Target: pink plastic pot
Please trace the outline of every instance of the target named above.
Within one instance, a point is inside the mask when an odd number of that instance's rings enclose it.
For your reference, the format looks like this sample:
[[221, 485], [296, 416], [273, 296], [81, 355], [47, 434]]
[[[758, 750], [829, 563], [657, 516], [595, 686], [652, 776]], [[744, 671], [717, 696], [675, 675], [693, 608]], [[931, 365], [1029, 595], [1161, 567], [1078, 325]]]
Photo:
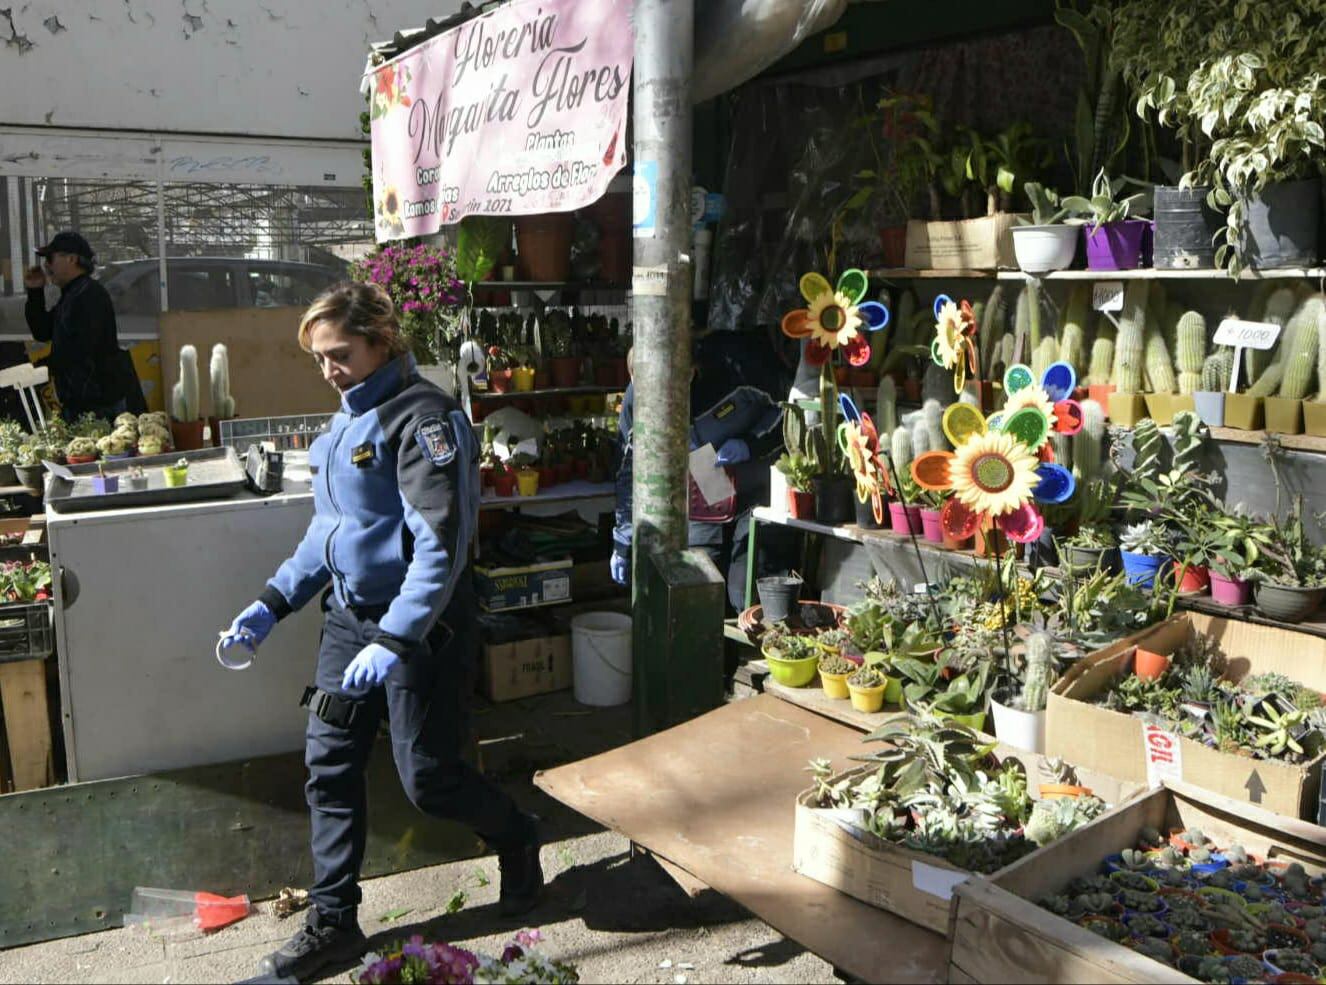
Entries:
[[942, 545], [944, 541], [944, 534], [941, 519], [942, 515], [941, 511], [923, 508], [920, 511], [924, 538], [927, 542]]
[[909, 532], [916, 534], [924, 534], [921, 507], [914, 505], [905, 505], [900, 502], [889, 502], [889, 508], [892, 530], [896, 533], [905, 535]]
[[1242, 606], [1250, 604], [1252, 597], [1252, 587], [1250, 583], [1239, 579], [1228, 578], [1214, 570], [1210, 572], [1211, 586], [1211, 596], [1213, 601], [1219, 604], [1231, 606]]

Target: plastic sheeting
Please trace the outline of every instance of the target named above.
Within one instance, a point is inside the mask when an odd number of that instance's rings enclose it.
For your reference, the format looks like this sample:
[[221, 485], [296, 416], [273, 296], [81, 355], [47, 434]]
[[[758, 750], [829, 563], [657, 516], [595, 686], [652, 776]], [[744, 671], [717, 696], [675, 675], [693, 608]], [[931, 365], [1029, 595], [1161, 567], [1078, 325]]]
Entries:
[[693, 76], [693, 100], [701, 102], [727, 91], [751, 79], [794, 49], [808, 37], [831, 26], [844, 12], [848, 0], [695, 0], [695, 46]]

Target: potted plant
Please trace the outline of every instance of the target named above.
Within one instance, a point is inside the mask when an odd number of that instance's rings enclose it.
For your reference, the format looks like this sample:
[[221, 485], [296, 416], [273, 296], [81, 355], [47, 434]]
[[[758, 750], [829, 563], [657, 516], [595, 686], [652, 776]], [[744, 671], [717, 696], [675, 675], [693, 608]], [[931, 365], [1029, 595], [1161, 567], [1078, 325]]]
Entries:
[[997, 689], [992, 693], [990, 702], [996, 737], [1002, 742], [1015, 747], [1037, 753], [1043, 752], [1045, 743], [1045, 709], [1048, 688], [1054, 681], [1052, 640], [1046, 633], [1035, 633], [1026, 642], [1025, 664], [1020, 684]]
[[1121, 554], [1124, 570], [1128, 583], [1149, 589], [1154, 586], [1156, 576], [1161, 567], [1169, 561], [1169, 547], [1163, 526], [1157, 522], [1148, 520], [1126, 527], [1120, 539]]
[[762, 612], [762, 622], [766, 625], [787, 620], [799, 599], [803, 581], [800, 575], [793, 571], [784, 574], [762, 577], [757, 580], [756, 585]]
[[775, 467], [785, 480], [787, 488], [785, 508], [790, 517], [802, 519], [811, 519], [814, 515], [814, 498], [811, 487], [815, 474], [815, 466], [807, 457], [797, 452], [786, 452], [778, 460]]
[[921, 501], [919, 505], [923, 536], [926, 542], [943, 546], [947, 546], [942, 520], [942, 511], [946, 496], [941, 491], [919, 490], [919, 497]]
[[1086, 244], [1088, 269], [1097, 270], [1135, 269], [1141, 264], [1143, 239], [1150, 226], [1149, 222], [1136, 217], [1150, 210], [1150, 194], [1146, 189], [1121, 198], [1121, 191], [1132, 180], [1122, 177], [1111, 180], [1102, 169], [1094, 179], [1091, 196], [1069, 196], [1062, 199], [1060, 205], [1077, 215], [1090, 217], [1083, 226]]
[[490, 345], [487, 352], [487, 372], [489, 389], [494, 393], [501, 394], [509, 392], [512, 387], [512, 368], [514, 364], [514, 360], [511, 354], [497, 345]]
[[517, 485], [517, 476], [514, 470], [505, 464], [498, 464], [494, 469], [491, 479], [493, 489], [496, 496], [506, 498], [516, 495]]
[[199, 377], [196, 348], [189, 343], [180, 347], [179, 358], [179, 378], [172, 388], [170, 428], [174, 447], [180, 450], [195, 450], [203, 447], [203, 434], [204, 422], [200, 419]]
[[1226, 547], [1226, 540], [1216, 526], [1217, 518], [1220, 514], [1211, 509], [1200, 508], [1176, 527], [1176, 534], [1172, 541], [1177, 570], [1174, 575], [1177, 592], [1191, 595], [1204, 595], [1209, 591], [1211, 583], [1211, 567], [1220, 561], [1221, 551]]
[[834, 699], [845, 699], [849, 697], [848, 678], [858, 671], [859, 665], [843, 656], [836, 654], [823, 656], [818, 663], [818, 670], [822, 687], [827, 697]]
[[1252, 599], [1252, 584], [1246, 577], [1259, 559], [1262, 548], [1273, 545], [1275, 530], [1270, 525], [1244, 514], [1217, 512], [1212, 520], [1221, 541], [1216, 558], [1211, 565], [1211, 594], [1214, 601], [1222, 605], [1241, 606], [1249, 604]]
[[[395, 306], [403, 334], [419, 365], [436, 365], [453, 359], [466, 331], [461, 316], [469, 294], [466, 284], [458, 275], [456, 253], [446, 246], [389, 242], [353, 263], [349, 271], [352, 281], [376, 283], [388, 292]], [[483, 280], [493, 265], [494, 256], [479, 256], [473, 249], [479, 245], [473, 216], [462, 222], [459, 247], [465, 248], [468, 266], [465, 272], [472, 282]], [[485, 217], [486, 225], [494, 221]]]
[[235, 401], [231, 393], [229, 363], [227, 346], [219, 343], [213, 346], [209, 366], [209, 377], [212, 413], [207, 422], [213, 447], [219, 447], [221, 443], [220, 421], [233, 419], [236, 415]]
[[1112, 572], [1117, 570], [1119, 564], [1117, 540], [1108, 527], [1094, 524], [1079, 526], [1076, 533], [1060, 541], [1058, 549], [1060, 558], [1072, 574], [1088, 574], [1098, 571]]
[[1031, 218], [1018, 217], [1019, 225], [1012, 228], [1013, 246], [1020, 270], [1031, 273], [1041, 273], [1068, 268], [1072, 264], [1080, 237], [1078, 226], [1065, 224], [1065, 220], [1072, 214], [1068, 208], [1062, 207], [1057, 193], [1037, 182], [1029, 182], [1023, 186], [1032, 208]]
[[1282, 622], [1301, 622], [1318, 609], [1326, 595], [1326, 548], [1313, 544], [1308, 540], [1302, 515], [1302, 501], [1300, 497], [1286, 522], [1272, 533], [1270, 545], [1262, 546], [1258, 560], [1248, 576], [1253, 581], [1256, 606], [1263, 615]]
[[534, 382], [536, 373], [534, 356], [527, 346], [517, 346], [512, 351], [512, 362], [511, 373], [512, 391], [517, 392], [530, 392], [534, 390]]
[[31, 490], [39, 492], [43, 489], [43, 475], [45, 471], [43, 460], [50, 458], [50, 450], [39, 444], [26, 443], [19, 446], [16, 452], [14, 469], [19, 483]]
[[846, 679], [847, 686], [853, 708], [858, 711], [870, 713], [880, 711], [883, 705], [886, 683], [883, 675], [876, 667], [862, 667]]
[[766, 632], [762, 647], [762, 654], [775, 681], [787, 687], [804, 687], [815, 678], [819, 661], [824, 655], [824, 649], [811, 638], [803, 635], [787, 634], [777, 635]]
[[74, 465], [84, 464], [95, 462], [98, 457], [98, 449], [94, 439], [85, 437], [76, 437], [69, 442], [65, 449], [65, 457], [69, 464]]
[[518, 216], [515, 221], [518, 269], [521, 280], [545, 283], [561, 283], [566, 281], [570, 270], [571, 246], [574, 229], [574, 216], [568, 212], [554, 212], [545, 214]]
[[166, 487], [182, 487], [187, 485], [188, 479], [189, 463], [187, 458], [181, 457], [174, 464], [163, 467], [163, 476]]
[[538, 461], [537, 456], [526, 452], [519, 452], [511, 457], [510, 464], [515, 471], [517, 488], [520, 496], [531, 497], [537, 495], [539, 487], [539, 472], [537, 467]]
[[944, 689], [935, 693], [929, 702], [909, 700], [917, 711], [937, 718], [950, 720], [976, 731], [981, 731], [985, 724], [988, 706], [987, 688], [989, 671], [989, 664], [983, 664], [976, 670], [956, 675], [950, 679]]

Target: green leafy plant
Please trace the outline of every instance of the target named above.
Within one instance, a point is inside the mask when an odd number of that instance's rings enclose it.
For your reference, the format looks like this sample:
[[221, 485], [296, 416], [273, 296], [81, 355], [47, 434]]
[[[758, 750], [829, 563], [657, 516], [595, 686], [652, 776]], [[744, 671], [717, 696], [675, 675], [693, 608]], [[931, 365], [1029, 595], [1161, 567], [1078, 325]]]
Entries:
[[1126, 196], [1121, 194], [1126, 186], [1143, 184], [1127, 177], [1110, 179], [1102, 169], [1094, 179], [1090, 196], [1069, 196], [1062, 199], [1061, 206], [1075, 214], [1088, 217], [1093, 230], [1103, 225], [1147, 214], [1151, 209], [1151, 191], [1149, 186], [1142, 185], [1143, 190]]
[[812, 481], [817, 474], [816, 466], [809, 458], [797, 452], [786, 452], [776, 461], [775, 466], [784, 476], [790, 489], [800, 492], [809, 492], [812, 487]]
[[1152, 521], [1146, 521], [1126, 527], [1120, 539], [1120, 545], [1122, 549], [1131, 553], [1152, 556], [1163, 556], [1168, 553], [1169, 543], [1162, 526]]
[[1017, 217], [1019, 224], [1041, 226], [1059, 224], [1074, 214], [1071, 209], [1062, 205], [1058, 193], [1036, 182], [1029, 182], [1024, 185], [1024, 191], [1031, 206], [1032, 214], [1030, 219], [1020, 215]]

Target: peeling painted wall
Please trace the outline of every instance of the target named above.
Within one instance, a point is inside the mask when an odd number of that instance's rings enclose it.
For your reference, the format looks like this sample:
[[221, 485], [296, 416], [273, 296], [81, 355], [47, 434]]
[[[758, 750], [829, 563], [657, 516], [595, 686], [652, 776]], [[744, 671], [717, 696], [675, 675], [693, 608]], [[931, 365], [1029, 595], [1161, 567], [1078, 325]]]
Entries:
[[358, 116], [363, 106], [357, 87], [370, 44], [389, 38], [398, 29], [422, 26], [428, 16], [443, 17], [460, 9], [458, 0], [66, 0], [13, 0], [0, 8], [0, 124], [351, 140], [361, 139]]

